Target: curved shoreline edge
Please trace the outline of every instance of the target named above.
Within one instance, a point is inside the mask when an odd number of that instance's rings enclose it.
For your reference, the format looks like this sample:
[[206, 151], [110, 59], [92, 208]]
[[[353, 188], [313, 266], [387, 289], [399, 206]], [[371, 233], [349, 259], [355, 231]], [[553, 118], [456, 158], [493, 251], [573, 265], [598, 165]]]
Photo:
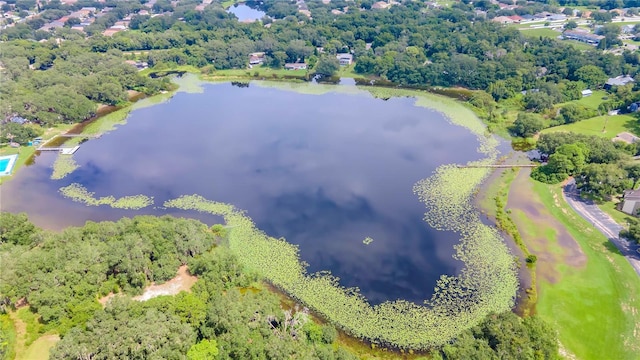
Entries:
[[[434, 295], [421, 306], [403, 299], [371, 306], [357, 289], [340, 287], [339, 279], [327, 272], [308, 274], [305, 265], [300, 259], [298, 247], [283, 240], [270, 237], [257, 227], [245, 213], [231, 205], [209, 200], [197, 195], [188, 195], [165, 202], [163, 207], [198, 211], [223, 217], [229, 229], [228, 245], [246, 267], [261, 274], [272, 284], [353, 336], [381, 345], [405, 349], [421, 350], [446, 343], [463, 331], [481, 322], [488, 313], [508, 311], [513, 308], [518, 287], [518, 279], [514, 259], [498, 230], [483, 223], [473, 201], [474, 193], [491, 171], [487, 168], [459, 168], [452, 164], [438, 167], [433, 175], [415, 183], [413, 190], [426, 208], [424, 220], [435, 229], [453, 231], [460, 235], [460, 242], [454, 246], [456, 259], [463, 261], [465, 266], [458, 276], [442, 276], [436, 283]], [[378, 98], [399, 97], [415, 97], [415, 105], [440, 112], [452, 124], [464, 127], [476, 135], [480, 145], [478, 150], [485, 158], [468, 164], [489, 164], [496, 160], [498, 142], [471, 110], [452, 99], [416, 90], [308, 84], [261, 83], [257, 86], [274, 86], [281, 89], [312, 94], [336, 91], [370, 95]], [[110, 197], [96, 199], [92, 194], [78, 183], [60, 190], [64, 195], [89, 206], [107, 205], [134, 209], [147, 206], [154, 200], [142, 196], [117, 199]], [[126, 111], [140, 107], [135, 105]]]
[[[228, 245], [249, 269], [260, 273], [274, 285], [352, 335], [378, 344], [410, 349], [425, 349], [446, 343], [463, 331], [479, 323], [488, 313], [506, 311], [514, 307], [518, 281], [514, 260], [500, 233], [494, 228], [483, 224], [472, 200], [474, 191], [491, 172], [486, 168], [459, 168], [454, 165], [443, 165], [438, 168], [433, 175], [414, 184], [414, 192], [426, 206], [425, 221], [436, 229], [453, 231], [461, 235], [460, 243], [454, 246], [456, 251], [455, 258], [466, 263], [464, 268], [458, 276], [442, 276], [437, 282], [434, 295], [421, 306], [404, 300], [393, 301], [371, 306], [357, 289], [340, 287], [338, 279], [327, 272], [307, 274], [305, 265], [300, 261], [298, 247], [283, 240], [272, 238], [256, 227], [253, 221], [242, 211], [228, 204], [208, 200], [198, 195], [188, 195], [165, 202], [163, 207], [191, 210], [222, 216], [230, 229]], [[387, 95], [416, 97], [416, 105], [436, 110], [444, 114], [451, 123], [467, 128], [476, 135], [480, 143], [479, 151], [487, 156], [473, 164], [492, 163], [497, 157], [497, 140], [487, 133], [485, 126], [473, 113], [453, 100], [415, 91], [378, 88], [365, 88], [372, 96], [383, 97]]]

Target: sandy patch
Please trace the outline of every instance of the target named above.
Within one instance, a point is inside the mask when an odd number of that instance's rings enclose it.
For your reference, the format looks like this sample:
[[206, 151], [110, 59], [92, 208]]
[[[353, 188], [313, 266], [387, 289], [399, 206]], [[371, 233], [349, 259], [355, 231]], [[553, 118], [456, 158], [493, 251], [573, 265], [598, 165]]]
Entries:
[[105, 307], [108, 301], [116, 295], [112, 292], [109, 293], [109, 294], [99, 299], [98, 302], [104, 307]]
[[177, 276], [170, 280], [160, 285], [153, 284], [147, 287], [142, 295], [134, 297], [133, 299], [139, 301], [145, 301], [158, 296], [167, 295], [175, 295], [182, 291], [190, 291], [190, 289], [197, 280], [195, 276], [190, 275], [186, 265], [184, 265], [179, 268]]

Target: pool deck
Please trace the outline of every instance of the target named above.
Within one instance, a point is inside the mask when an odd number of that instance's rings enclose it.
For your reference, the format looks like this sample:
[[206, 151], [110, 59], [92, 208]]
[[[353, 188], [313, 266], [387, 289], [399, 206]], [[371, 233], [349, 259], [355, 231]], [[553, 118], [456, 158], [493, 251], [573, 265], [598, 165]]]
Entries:
[[18, 156], [17, 154], [13, 154], [13, 155], [0, 156], [0, 160], [7, 159], [8, 157], [9, 161], [5, 170], [0, 172], [0, 176], [5, 176], [10, 175], [17, 160]]

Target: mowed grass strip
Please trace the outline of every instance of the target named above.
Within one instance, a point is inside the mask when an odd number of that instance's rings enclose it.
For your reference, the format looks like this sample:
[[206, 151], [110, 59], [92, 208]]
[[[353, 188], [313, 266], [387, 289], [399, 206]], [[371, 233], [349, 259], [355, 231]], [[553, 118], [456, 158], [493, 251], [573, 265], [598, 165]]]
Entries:
[[55, 335], [44, 335], [37, 339], [27, 348], [22, 357], [15, 359], [18, 360], [45, 360], [49, 359], [50, 349], [54, 347], [56, 343], [60, 340], [60, 336], [53, 334]]
[[561, 275], [555, 283], [539, 282], [540, 291], [537, 311], [540, 316], [555, 325], [559, 332], [559, 338], [563, 346], [580, 359], [586, 360], [615, 359], [637, 360], [640, 353], [640, 284], [638, 276], [626, 260], [608, 240], [590, 224], [573, 211], [563, 199], [560, 187], [547, 185], [535, 182], [533, 187], [534, 191], [532, 197], [540, 200], [551, 214], [562, 223], [579, 244], [587, 259], [586, 266], [581, 268], [566, 266], [556, 266]]
[[554, 38], [554, 39], [561, 35], [561, 32], [553, 30], [554, 29], [548, 28], [520, 28], [521, 32], [524, 36], [531, 37], [537, 37], [535, 38], [541, 37]]
[[628, 115], [618, 115], [610, 116], [600, 116], [570, 124], [545, 129], [540, 133], [563, 132], [571, 132], [588, 135], [593, 135], [609, 139], [613, 138], [618, 134], [622, 132], [629, 132], [635, 134], [640, 134], [640, 125], [635, 117]]

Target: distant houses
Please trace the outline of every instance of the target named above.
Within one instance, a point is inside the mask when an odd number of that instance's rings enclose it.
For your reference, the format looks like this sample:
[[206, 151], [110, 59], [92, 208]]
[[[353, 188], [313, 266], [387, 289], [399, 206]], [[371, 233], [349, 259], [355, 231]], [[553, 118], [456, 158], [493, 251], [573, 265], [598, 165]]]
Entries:
[[604, 36], [599, 35], [591, 33], [587, 31], [575, 30], [565, 30], [562, 35], [564, 39], [576, 40], [593, 45], [598, 45], [603, 38], [604, 40]]
[[252, 66], [257, 65], [261, 65], [264, 63], [265, 53], [263, 52], [257, 52], [249, 54], [249, 64]]
[[125, 63], [136, 67], [139, 70], [137, 71], [141, 71], [148, 68], [148, 63], [146, 62], [131, 60], [126, 60]]
[[631, 215], [637, 215], [640, 208], [640, 191], [636, 190], [625, 190], [623, 196], [623, 200], [622, 204], [621, 211]]
[[343, 66], [347, 66], [352, 64], [353, 60], [353, 56], [352, 54], [348, 54], [344, 53], [346, 54], [337, 54], [336, 57], [338, 60], [340, 65]]
[[581, 95], [582, 93], [582, 97], [588, 97], [592, 95], [593, 95], [593, 91], [589, 89], [585, 89], [587, 90], [582, 90]]
[[635, 81], [631, 76], [627, 75], [622, 75], [617, 77], [608, 79], [604, 86], [604, 89], [607, 90], [611, 89], [614, 86], [623, 86], [627, 84], [635, 82]]

